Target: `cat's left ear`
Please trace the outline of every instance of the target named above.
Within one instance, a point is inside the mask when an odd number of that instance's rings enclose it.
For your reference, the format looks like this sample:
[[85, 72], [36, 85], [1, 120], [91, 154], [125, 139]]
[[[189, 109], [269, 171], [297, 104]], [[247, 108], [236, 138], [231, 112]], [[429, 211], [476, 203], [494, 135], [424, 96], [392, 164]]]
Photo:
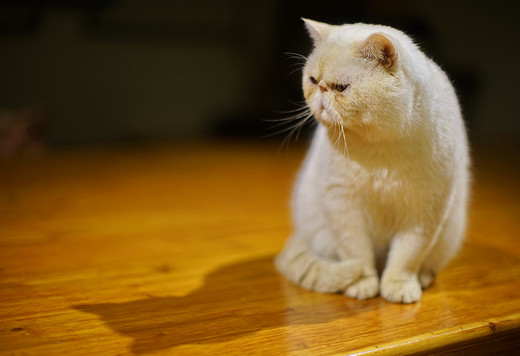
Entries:
[[320, 22], [311, 20], [305, 18], [301, 18], [304, 22], [308, 32], [313, 41], [314, 45], [317, 46], [326, 40], [326, 39], [333, 30], [335, 26]]
[[397, 59], [397, 53], [395, 47], [392, 42], [388, 37], [388, 36], [381, 33], [374, 33], [368, 37], [360, 49], [361, 54], [366, 58], [376, 60], [383, 66], [388, 69], [391, 68]]

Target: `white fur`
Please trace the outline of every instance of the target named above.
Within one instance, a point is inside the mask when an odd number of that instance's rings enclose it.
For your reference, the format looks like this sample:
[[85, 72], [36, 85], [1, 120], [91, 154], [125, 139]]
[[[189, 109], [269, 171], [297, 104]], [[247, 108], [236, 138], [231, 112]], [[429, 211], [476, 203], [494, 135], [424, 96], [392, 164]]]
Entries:
[[[421, 52], [408, 36], [393, 28], [362, 24], [335, 26], [305, 20], [315, 46], [304, 68], [303, 89], [308, 106], [319, 123], [311, 146], [295, 186], [293, 208], [295, 230], [277, 261], [278, 268], [286, 277], [306, 288], [324, 292], [342, 292], [353, 298], [366, 299], [380, 294], [389, 301], [408, 303], [420, 300], [422, 290], [431, 284], [435, 275], [459, 249], [465, 231], [469, 174], [469, 161], [466, 135], [455, 92], [444, 72]], [[386, 66], [361, 51], [371, 34], [383, 34], [397, 54], [394, 62]], [[345, 91], [334, 90], [336, 84], [350, 85]], [[318, 84], [311, 83], [312, 76]]]

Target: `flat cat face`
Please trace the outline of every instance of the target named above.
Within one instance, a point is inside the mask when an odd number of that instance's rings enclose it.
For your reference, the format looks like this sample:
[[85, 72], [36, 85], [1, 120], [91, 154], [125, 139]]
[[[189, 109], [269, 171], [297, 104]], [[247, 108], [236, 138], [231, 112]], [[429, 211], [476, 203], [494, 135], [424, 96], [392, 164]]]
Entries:
[[358, 135], [367, 141], [381, 141], [391, 137], [395, 138], [404, 130], [407, 123], [406, 111], [411, 101], [410, 88], [403, 73], [395, 40], [389, 35], [367, 25], [358, 24], [354, 25], [336, 26], [305, 20], [307, 28], [314, 42], [315, 47], [304, 68], [302, 85], [306, 101], [315, 118], [329, 128]]

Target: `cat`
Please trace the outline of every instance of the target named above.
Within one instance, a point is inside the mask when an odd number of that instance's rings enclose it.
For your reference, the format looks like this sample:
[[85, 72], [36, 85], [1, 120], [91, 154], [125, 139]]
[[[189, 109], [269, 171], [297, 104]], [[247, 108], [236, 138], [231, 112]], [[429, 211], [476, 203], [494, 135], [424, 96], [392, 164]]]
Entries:
[[421, 298], [423, 290], [432, 284], [437, 273], [452, 258], [462, 245], [466, 227], [470, 171], [469, 148], [462, 116], [454, 89], [445, 73], [433, 61], [426, 57], [407, 35], [391, 27], [358, 23], [338, 26], [303, 19], [315, 47], [303, 67], [303, 93], [310, 112], [317, 122], [317, 128], [295, 185], [292, 203], [294, 231], [276, 260], [278, 270], [290, 280], [305, 288], [321, 292], [343, 293], [352, 298], [367, 299], [380, 295], [390, 302], [413, 303]]

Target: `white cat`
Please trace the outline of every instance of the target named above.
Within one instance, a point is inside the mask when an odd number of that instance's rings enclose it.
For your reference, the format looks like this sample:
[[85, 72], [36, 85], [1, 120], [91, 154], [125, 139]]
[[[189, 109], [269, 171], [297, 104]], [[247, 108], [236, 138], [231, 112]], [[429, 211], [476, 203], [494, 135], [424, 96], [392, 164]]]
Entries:
[[412, 303], [419, 300], [423, 289], [431, 285], [436, 274], [454, 255], [461, 245], [465, 231], [469, 180], [469, 158], [466, 134], [455, 92], [444, 72], [421, 52], [407, 35], [390, 27], [362, 24], [335, 26], [304, 19], [315, 46], [304, 67], [303, 82], [304, 95], [311, 112], [318, 122], [317, 131], [296, 183], [293, 204], [295, 230], [276, 262], [279, 270], [289, 279], [305, 288], [323, 292], [341, 292], [353, 298], [366, 299], [378, 294], [392, 302]]

